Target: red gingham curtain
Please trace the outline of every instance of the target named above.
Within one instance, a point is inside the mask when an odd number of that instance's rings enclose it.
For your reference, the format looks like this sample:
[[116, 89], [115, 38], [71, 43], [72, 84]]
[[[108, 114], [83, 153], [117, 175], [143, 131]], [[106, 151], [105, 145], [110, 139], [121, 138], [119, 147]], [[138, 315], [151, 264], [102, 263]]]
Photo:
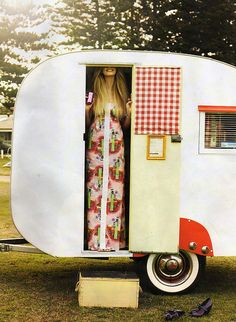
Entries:
[[179, 129], [180, 98], [181, 74], [181, 67], [136, 67], [136, 93], [135, 104], [136, 108], [135, 119], [135, 134], [179, 134]]

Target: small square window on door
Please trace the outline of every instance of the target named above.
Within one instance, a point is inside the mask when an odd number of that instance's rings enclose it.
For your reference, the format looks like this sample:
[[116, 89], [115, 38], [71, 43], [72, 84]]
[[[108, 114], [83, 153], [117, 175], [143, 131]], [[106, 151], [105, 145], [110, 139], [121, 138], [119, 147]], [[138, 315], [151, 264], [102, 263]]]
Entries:
[[148, 135], [147, 138], [147, 159], [150, 160], [165, 160], [166, 154], [166, 136], [162, 135]]

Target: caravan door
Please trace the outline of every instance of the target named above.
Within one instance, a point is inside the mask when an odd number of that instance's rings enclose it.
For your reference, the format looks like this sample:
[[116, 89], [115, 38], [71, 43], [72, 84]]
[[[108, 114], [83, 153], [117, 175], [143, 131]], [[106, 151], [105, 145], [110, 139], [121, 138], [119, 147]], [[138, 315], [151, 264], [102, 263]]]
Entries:
[[145, 252], [149, 253], [166, 252], [174, 253], [178, 251], [179, 231], [179, 204], [180, 194], [179, 190], [180, 178], [180, 149], [181, 145], [179, 142], [173, 143], [173, 135], [180, 135], [180, 118], [181, 110], [180, 106], [181, 98], [181, 70], [179, 66], [167, 67], [159, 67], [155, 66], [149, 67], [141, 66], [137, 66], [135, 73], [135, 82], [133, 90], [134, 106], [134, 111], [132, 120], [131, 139], [131, 167], [130, 190], [130, 225], [129, 250], [135, 252]]
[[57, 256], [79, 256], [83, 250], [84, 204], [84, 146], [83, 135], [85, 131], [85, 66], [79, 65], [78, 54], [69, 54], [50, 59], [38, 65], [25, 79], [19, 91], [16, 103], [13, 144], [13, 160], [11, 194], [13, 219], [17, 228], [25, 239], [46, 253]]

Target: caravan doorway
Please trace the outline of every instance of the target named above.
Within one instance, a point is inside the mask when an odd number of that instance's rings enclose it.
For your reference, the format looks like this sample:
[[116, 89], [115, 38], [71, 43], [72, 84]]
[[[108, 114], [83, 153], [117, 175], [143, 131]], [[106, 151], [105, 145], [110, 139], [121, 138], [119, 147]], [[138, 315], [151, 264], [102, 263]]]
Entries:
[[[130, 103], [125, 104], [131, 100], [132, 80], [132, 66], [126, 66], [102, 65], [96, 66], [86, 66], [86, 106], [85, 161], [85, 183], [84, 250], [102, 252], [127, 250], [129, 239], [129, 204], [130, 150], [130, 133], [131, 115], [128, 110]], [[106, 95], [110, 98], [104, 99]], [[111, 76], [113, 71], [114, 77]], [[105, 109], [109, 108], [109, 112]]]

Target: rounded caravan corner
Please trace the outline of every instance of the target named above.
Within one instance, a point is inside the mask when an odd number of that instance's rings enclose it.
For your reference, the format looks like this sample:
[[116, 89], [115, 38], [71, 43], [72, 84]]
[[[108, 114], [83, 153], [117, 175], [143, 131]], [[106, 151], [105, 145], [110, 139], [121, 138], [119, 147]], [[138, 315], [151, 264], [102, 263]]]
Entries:
[[180, 218], [179, 244], [179, 246], [180, 250], [184, 250], [185, 251], [194, 253], [201, 256], [214, 256], [214, 251], [211, 238], [206, 228], [198, 222], [195, 221], [187, 218]]
[[[17, 95], [14, 124], [13, 147], [12, 157], [13, 161], [11, 188], [11, 199], [12, 217], [17, 229], [25, 239], [44, 252], [54, 256], [80, 256], [82, 249], [81, 236], [83, 229], [82, 219], [76, 215], [83, 209], [83, 188], [81, 183], [84, 169], [84, 159], [80, 157], [84, 152], [83, 136], [85, 125], [83, 121], [85, 88], [83, 80], [85, 73], [83, 66], [79, 66], [77, 56], [60, 55], [49, 59], [37, 65], [35, 69], [32, 69], [24, 80]], [[74, 151], [74, 157], [70, 158], [71, 151]], [[66, 214], [71, 220], [66, 220]]]

